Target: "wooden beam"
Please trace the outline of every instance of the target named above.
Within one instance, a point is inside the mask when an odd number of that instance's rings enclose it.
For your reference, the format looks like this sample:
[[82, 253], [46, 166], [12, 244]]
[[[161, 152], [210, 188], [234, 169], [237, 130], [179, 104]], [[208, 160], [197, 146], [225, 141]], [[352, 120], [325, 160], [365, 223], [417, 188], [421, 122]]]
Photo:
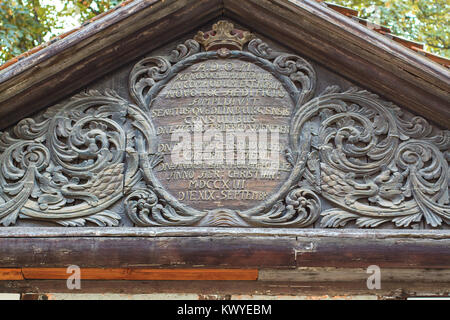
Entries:
[[[306, 283], [321, 282], [358, 282], [362, 283], [367, 282], [368, 277], [373, 274], [373, 271], [367, 271], [367, 268], [335, 268], [331, 267], [325, 268], [304, 267], [293, 270], [277, 270], [263, 269], [259, 271], [258, 281], [302, 282]], [[450, 268], [440, 269], [419, 269], [409, 268], [405, 269], [385, 268], [380, 268], [380, 280], [382, 283], [387, 282], [411, 282], [426, 283], [431, 282], [443, 285], [450, 289]]]
[[0, 281], [11, 280], [24, 280], [24, 278], [22, 272], [20, 268], [0, 268]]
[[0, 73], [0, 130], [43, 108], [48, 107], [60, 100], [73, 94], [95, 80], [143, 55], [204, 24], [222, 13], [221, 0], [154, 0], [148, 1], [136, 0], [101, 19], [95, 21], [76, 32], [23, 60]]
[[21, 293], [69, 293], [73, 294], [82, 293], [114, 293], [139, 294], [160, 293], [194, 294], [202, 296], [215, 295], [237, 295], [244, 299], [246, 295], [251, 295], [257, 299], [258, 295], [289, 296], [305, 297], [309, 295], [330, 296], [375, 295], [381, 298], [385, 297], [403, 299], [409, 296], [425, 296], [436, 295], [447, 296], [450, 291], [450, 283], [423, 282], [415, 281], [400, 282], [382, 281], [381, 289], [377, 290], [367, 288], [367, 278], [363, 281], [339, 281], [335, 282], [325, 281], [304, 282], [282, 281], [191, 281], [188, 286], [186, 281], [127, 281], [113, 280], [109, 281], [87, 280], [81, 281], [81, 290], [69, 290], [66, 280], [36, 280], [14, 281], [0, 281], [0, 292]]
[[450, 129], [450, 73], [448, 69], [393, 41], [380, 34], [361, 25], [357, 22], [313, 1], [283, 0], [224, 0], [226, 16], [290, 48], [295, 52], [316, 61], [335, 72], [401, 106], [445, 127]]
[[[134, 268], [81, 268], [80, 273], [81, 279], [86, 280], [177, 280], [214, 280], [255, 281], [258, 277], [258, 270], [254, 269], [156, 269]], [[57, 280], [66, 279], [72, 274], [68, 274], [66, 268], [23, 268], [22, 271], [24, 279], [29, 280]]]
[[137, 227], [114, 232], [107, 230], [97, 230], [97, 237], [82, 230], [75, 230], [73, 235], [60, 233], [59, 237], [39, 237], [47, 231], [34, 231], [25, 237], [22, 231], [16, 231], [17, 235], [6, 232], [4, 237], [0, 236], [0, 268], [28, 267], [65, 268], [74, 264], [84, 268], [216, 268], [259, 269], [263, 268], [292, 269], [299, 267], [319, 267], [364, 268], [374, 264], [384, 268], [447, 268], [450, 264], [450, 233], [444, 230], [437, 232], [413, 232], [409, 233], [383, 232], [364, 230], [341, 232], [324, 230], [290, 231], [286, 232], [270, 230], [266, 232], [237, 228], [230, 228], [221, 232], [208, 228], [185, 228], [181, 231], [153, 230], [143, 231]]

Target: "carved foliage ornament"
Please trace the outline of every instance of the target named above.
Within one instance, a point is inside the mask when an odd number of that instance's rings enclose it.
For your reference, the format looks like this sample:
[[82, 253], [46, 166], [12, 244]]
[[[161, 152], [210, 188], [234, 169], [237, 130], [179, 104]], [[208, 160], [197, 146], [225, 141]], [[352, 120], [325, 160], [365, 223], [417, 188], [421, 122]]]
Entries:
[[[207, 34], [202, 33], [180, 45], [167, 56], [149, 57], [138, 62], [130, 73], [129, 88], [134, 104], [108, 89], [104, 92], [92, 91], [76, 95], [67, 103], [49, 108], [39, 120], [28, 117], [0, 136], [0, 223], [6, 226], [15, 224], [18, 218], [56, 222], [64, 226], [82, 226], [89, 222], [102, 226], [118, 226], [121, 217], [113, 207], [121, 207], [136, 226], [249, 226], [272, 227], [341, 227], [350, 223], [358, 227], [377, 227], [385, 223], [398, 227], [424, 226], [438, 227], [450, 223], [449, 180], [450, 133], [432, 126], [423, 118], [412, 115], [368, 92], [355, 89], [342, 91], [336, 86], [329, 87], [323, 92], [316, 94], [316, 75], [313, 67], [304, 59], [292, 54], [275, 52], [259, 39], [252, 39], [244, 51], [243, 46], [252, 38], [251, 34], [235, 29], [231, 23], [221, 21]], [[227, 202], [234, 205], [206, 208], [194, 199], [190, 202], [175, 194], [174, 180], [164, 181], [162, 171], [169, 156], [159, 149], [165, 117], [158, 118], [158, 113], [169, 109], [171, 89], [185, 77], [191, 76], [211, 62], [226, 69], [236, 66], [242, 69], [235, 77], [254, 74], [266, 79], [280, 96], [273, 101], [291, 105], [288, 117], [283, 118], [288, 124], [282, 157], [287, 169], [273, 185], [274, 190], [260, 199], [241, 198]], [[231, 197], [224, 185], [237, 184], [238, 180], [226, 181], [222, 176], [221, 192], [210, 190], [210, 198], [216, 192]], [[214, 73], [218, 78], [227, 76], [219, 70], [204, 69], [197, 79]], [[219, 111], [202, 118], [220, 122]], [[184, 104], [177, 112], [191, 112], [195, 105]], [[221, 103], [218, 97], [209, 107], [197, 110], [211, 110]], [[198, 170], [194, 177], [180, 177], [191, 185], [198, 176]], [[263, 180], [252, 179], [256, 189], [267, 183]], [[200, 102], [191, 97], [182, 97], [184, 102]], [[281, 117], [274, 116], [270, 121], [282, 124]], [[251, 122], [258, 122], [260, 118], [248, 116]], [[228, 117], [223, 125], [231, 125]], [[166, 109], [156, 109], [161, 105], [166, 105]], [[203, 52], [200, 43], [207, 49]]]

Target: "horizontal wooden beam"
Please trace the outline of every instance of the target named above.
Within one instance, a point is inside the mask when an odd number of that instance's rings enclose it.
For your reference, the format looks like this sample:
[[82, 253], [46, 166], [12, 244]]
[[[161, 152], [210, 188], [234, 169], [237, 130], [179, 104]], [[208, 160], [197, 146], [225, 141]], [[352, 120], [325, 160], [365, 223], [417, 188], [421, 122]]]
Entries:
[[[373, 274], [373, 269], [363, 268], [319, 268], [304, 267], [293, 270], [275, 270], [265, 269], [259, 270], [258, 281], [271, 281], [290, 282], [294, 283], [299, 282], [351, 282], [362, 283], [367, 282], [368, 277]], [[422, 283], [433, 282], [445, 286], [450, 289], [450, 268], [436, 269], [408, 269], [380, 268], [380, 282], [415, 282]]]
[[[119, 268], [112, 269], [96, 268], [80, 268], [81, 288], [76, 290], [69, 289], [66, 282], [69, 275], [64, 268], [25, 268], [12, 270], [18, 275], [23, 274], [23, 277], [0, 277], [0, 292], [55, 293], [111, 293], [142, 294], [156, 293], [197, 294], [199, 299], [205, 299], [210, 295], [233, 295], [239, 298], [245, 298], [245, 295], [266, 295], [286, 296], [293, 295], [298, 297], [314, 295], [345, 298], [351, 295], [367, 295], [393, 298], [404, 298], [408, 296], [439, 295], [447, 295], [450, 290], [450, 269], [406, 269], [380, 268], [380, 289], [367, 288], [367, 278], [373, 274], [365, 268], [302, 267], [291, 270], [266, 269], [171, 269]], [[1, 276], [12, 272], [0, 268]], [[191, 281], [187, 286], [185, 280]]]
[[[260, 269], [167, 269], [123, 268], [80, 268], [80, 275], [83, 280], [138, 280], [147, 281], [151, 280], [166, 281], [200, 280], [207, 281], [217, 281], [221, 280], [234, 281], [251, 281], [310, 282], [320, 282], [327, 281], [334, 282], [357, 281], [365, 281], [369, 275], [366, 268], [317, 268], [303, 267], [292, 270]], [[401, 269], [383, 268], [380, 273], [382, 282], [407, 282], [412, 280], [423, 283], [427, 282], [446, 283], [450, 288], [450, 269]], [[12, 269], [0, 268], [0, 281], [9, 280], [64, 280], [73, 274], [66, 268], [20, 268]]]
[[[80, 278], [83, 280], [171, 280], [216, 280], [255, 281], [258, 277], [258, 270], [254, 269], [156, 269], [134, 268], [80, 268]], [[68, 273], [67, 268], [22, 268], [21, 271], [24, 280], [61, 280], [66, 279], [73, 273]], [[21, 280], [22, 279], [8, 279], [8, 275], [3, 279], [2, 277], [2, 269], [0, 269], [0, 280]]]
[[367, 279], [360, 281], [339, 281], [335, 282], [325, 281], [302, 282], [284, 281], [190, 281], [188, 285], [185, 281], [126, 281], [114, 280], [110, 281], [86, 280], [82, 281], [80, 290], [72, 290], [68, 288], [66, 280], [36, 280], [14, 281], [0, 281], [0, 292], [19, 293], [39, 293], [43, 294], [54, 293], [68, 293], [72, 294], [83, 293], [100, 293], [147, 294], [155, 293], [164, 294], [174, 293], [179, 294], [194, 294], [204, 298], [220, 295], [235, 295], [245, 300], [247, 294], [253, 298], [264, 297], [269, 296], [295, 296], [299, 298], [311, 295], [326, 297], [339, 297], [344, 298], [351, 295], [373, 295], [383, 297], [403, 299], [409, 296], [423, 296], [438, 295], [447, 297], [450, 290], [450, 283], [423, 282], [415, 281], [402, 282], [382, 281], [380, 289], [368, 289], [367, 284]]
[[268, 237], [313, 238], [347, 239], [364, 239], [369, 238], [375, 240], [387, 239], [412, 240], [450, 240], [450, 230], [381, 229], [320, 229], [302, 228], [298, 229], [292, 228], [259, 228], [229, 227], [225, 228], [221, 227], [162, 227], [92, 227], [74, 228], [52, 227], [0, 227], [0, 238], [77, 238], [92, 237], [96, 238], [127, 237], [143, 237], [147, 238], [164, 237]]
[[[137, 227], [124, 231], [125, 237], [111, 231], [98, 231], [98, 236], [74, 234], [81, 231], [75, 230], [73, 236], [68, 235], [56, 237], [39, 237], [39, 231], [33, 236], [20, 234], [16, 236], [0, 237], [0, 268], [43, 268], [66, 268], [70, 265], [76, 265], [85, 268], [213, 268], [260, 269], [264, 268], [293, 269], [300, 267], [320, 267], [365, 268], [373, 264], [386, 268], [448, 268], [450, 264], [450, 238], [448, 232], [422, 232], [399, 236], [394, 232], [358, 231], [340, 232], [332, 231], [327, 235], [327, 230], [291, 232], [285, 235], [267, 232], [258, 235], [240, 228], [232, 228], [214, 234], [214, 230], [186, 228], [178, 233], [161, 228], [160, 235], [155, 235], [154, 228], [146, 233]], [[137, 229], [133, 237], [131, 229]]]
[[24, 280], [24, 279], [21, 268], [0, 268], [0, 281], [5, 280]]

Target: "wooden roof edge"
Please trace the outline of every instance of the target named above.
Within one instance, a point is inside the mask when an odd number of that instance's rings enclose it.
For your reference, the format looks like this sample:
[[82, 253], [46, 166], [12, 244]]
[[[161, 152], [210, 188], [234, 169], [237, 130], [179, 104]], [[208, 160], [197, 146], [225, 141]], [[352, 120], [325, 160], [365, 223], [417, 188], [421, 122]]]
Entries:
[[448, 68], [450, 68], [450, 59], [443, 58], [442, 56], [423, 50], [424, 49], [419, 47], [413, 46], [411, 46], [411, 49], [417, 52], [438, 63], [447, 67]]
[[[275, 40], [294, 51], [323, 65], [335, 72], [394, 103], [447, 128], [450, 128], [450, 102], [448, 94], [450, 90], [450, 72], [447, 68], [421, 55], [341, 14], [314, 0], [224, 0], [226, 5], [225, 15]], [[277, 23], [266, 24], [267, 19], [275, 20]], [[253, 12], [250, 19], [248, 12]]]
[[328, 7], [340, 13], [349, 17], [357, 16], [359, 15], [359, 11], [354, 9], [336, 4], [328, 2], [321, 0], [320, 0], [316, 2], [324, 2], [327, 6]]
[[[164, 2], [166, 0], [126, 0], [117, 6], [109, 10], [86, 21], [79, 26], [60, 35], [53, 37], [47, 42], [41, 44], [9, 60], [0, 66], [0, 83], [26, 69], [31, 67], [44, 60], [87, 38], [132, 15], [147, 7], [152, 6], [160, 2]], [[32, 56], [34, 59], [24, 59]]]
[[357, 16], [351, 16], [352, 19], [365, 26], [368, 28], [381, 33], [385, 33], [389, 34], [391, 33], [391, 29], [388, 27], [383, 25], [377, 24], [373, 22], [366, 19], [361, 18]]
[[[115, 7], [96, 16], [88, 20], [79, 26], [52, 38], [47, 42], [41, 44], [17, 56], [10, 59], [0, 66], [0, 76], [2, 71], [15, 64], [25, 58], [40, 51], [56, 42], [65, 38], [73, 33], [78, 32], [86, 26], [109, 15], [115, 11], [124, 7], [130, 4], [133, 5], [140, 1], [132, 0], [126, 0]], [[385, 26], [376, 24], [365, 19], [358, 17], [359, 13], [358, 10], [324, 1], [325, 0], [315, 0], [316, 2], [323, 3], [329, 8], [346, 16], [355, 19], [360, 23], [385, 35], [411, 49], [417, 51], [412, 47], [424, 49], [424, 45], [408, 39], [392, 34], [391, 29]], [[426, 51], [422, 53], [428, 58], [448, 68], [450, 67], [450, 59], [443, 56]], [[154, 0], [150, 2], [157, 2], [162, 0]]]
[[[328, 66], [331, 70], [360, 84], [390, 100], [446, 127], [450, 127], [448, 114], [450, 77], [448, 69], [364, 26], [314, 0], [182, 0], [135, 0], [113, 12], [96, 20], [75, 32], [24, 59], [0, 73], [0, 129], [12, 124], [34, 112], [51, 105], [73, 93], [92, 81], [147, 52], [153, 50], [174, 38], [215, 18], [229, 18], [278, 41], [298, 53]], [[396, 89], [386, 86], [387, 81], [396, 82]], [[278, 23], [267, 25], [268, 19], [275, 19]], [[288, 29], [278, 26], [288, 24]], [[186, 23], [190, 23], [188, 31]]]
[[[447, 68], [450, 68], [450, 59], [444, 56], [440, 55], [424, 50], [424, 44], [398, 35], [393, 34], [390, 28], [384, 25], [381, 25], [360, 17], [358, 11], [347, 7], [327, 2], [323, 0], [314, 0], [317, 2], [325, 4], [328, 7], [344, 15], [353, 19], [363, 25], [375, 31], [380, 33], [393, 40], [414, 51], [419, 52], [426, 57], [431, 60], [437, 63], [442, 65]], [[417, 48], [422, 50], [416, 50]]]
[[[328, 8], [325, 4], [314, 0], [270, 0], [268, 1], [279, 3], [285, 3], [294, 4], [299, 9], [305, 9], [310, 12], [314, 12], [323, 19], [333, 21], [334, 26], [339, 26], [353, 36], [363, 39], [370, 43], [375, 48], [381, 50], [389, 51], [389, 54], [394, 55], [413, 67], [421, 66], [423, 71], [430, 75], [433, 74], [439, 77], [445, 82], [447, 89], [450, 84], [450, 74], [448, 69], [432, 60], [425, 57], [424, 55], [418, 54], [416, 50], [412, 50], [395, 39], [407, 40], [399, 36], [386, 36], [376, 30], [366, 27], [362, 24], [357, 22], [353, 19], [340, 14], [333, 10], [327, 10]], [[407, 39], [411, 46], [421, 47], [419, 43]], [[344, 43], [349, 43], [348, 39], [342, 39]]]

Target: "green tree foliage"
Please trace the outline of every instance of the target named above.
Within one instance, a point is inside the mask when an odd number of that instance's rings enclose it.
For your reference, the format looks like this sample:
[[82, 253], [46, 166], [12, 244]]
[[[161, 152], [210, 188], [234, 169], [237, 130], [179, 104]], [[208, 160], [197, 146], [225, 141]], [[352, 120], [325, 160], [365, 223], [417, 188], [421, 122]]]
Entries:
[[401, 36], [411, 40], [420, 42], [425, 44], [427, 50], [450, 58], [449, 31], [450, 9], [450, 4], [449, 0], [364, 0], [327, 0], [328, 2], [337, 4], [359, 10], [361, 18], [389, 27], [393, 34]]
[[59, 34], [65, 28], [64, 23], [66, 17], [74, 17], [80, 23], [114, 7], [119, 4], [122, 0], [17, 0], [0, 0], [0, 64], [38, 45], [51, 37]]
[[53, 5], [41, 5], [38, 0], [31, 1], [27, 0], [0, 0], [0, 62], [3, 62], [37, 45], [43, 41], [43, 37], [58, 23], [56, 11]]
[[[67, 17], [74, 18], [80, 23], [114, 7], [123, 0], [0, 0], [0, 64], [21, 53], [26, 51], [60, 33], [65, 27]], [[409, 39], [425, 43], [427, 50], [450, 57], [448, 24], [449, 16], [449, 7], [448, 0], [391, 0], [387, 1], [375, 0], [329, 0], [327, 1], [360, 10], [360, 16], [374, 22], [390, 27], [393, 33]]]

